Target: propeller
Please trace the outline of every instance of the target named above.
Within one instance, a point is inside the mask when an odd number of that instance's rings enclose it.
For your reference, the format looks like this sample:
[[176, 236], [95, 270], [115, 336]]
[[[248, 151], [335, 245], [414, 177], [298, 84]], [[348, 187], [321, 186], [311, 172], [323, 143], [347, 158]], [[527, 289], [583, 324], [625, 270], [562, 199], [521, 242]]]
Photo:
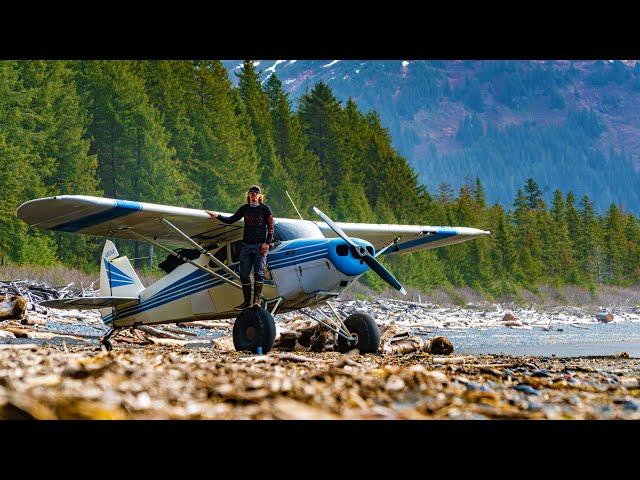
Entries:
[[358, 245], [349, 238], [344, 231], [327, 216], [314, 205], [313, 209], [316, 214], [322, 218], [332, 230], [357, 252], [358, 256], [374, 271], [384, 280], [390, 285], [404, 295], [407, 293], [403, 286], [395, 279], [391, 273], [370, 254], [364, 246]]

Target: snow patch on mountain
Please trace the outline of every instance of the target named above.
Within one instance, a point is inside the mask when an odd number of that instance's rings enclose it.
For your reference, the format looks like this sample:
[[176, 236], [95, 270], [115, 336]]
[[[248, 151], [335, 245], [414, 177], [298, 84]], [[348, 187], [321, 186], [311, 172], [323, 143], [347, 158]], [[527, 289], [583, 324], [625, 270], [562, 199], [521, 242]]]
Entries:
[[270, 67], [266, 69], [265, 68], [265, 72], [269, 72], [270, 71], [273, 73], [275, 73], [276, 67], [281, 63], [283, 63], [287, 61], [285, 60], [276, 60], [274, 64]]
[[331, 66], [339, 62], [341, 60], [333, 60], [333, 61], [325, 65], [322, 65], [322, 68], [326, 68]]

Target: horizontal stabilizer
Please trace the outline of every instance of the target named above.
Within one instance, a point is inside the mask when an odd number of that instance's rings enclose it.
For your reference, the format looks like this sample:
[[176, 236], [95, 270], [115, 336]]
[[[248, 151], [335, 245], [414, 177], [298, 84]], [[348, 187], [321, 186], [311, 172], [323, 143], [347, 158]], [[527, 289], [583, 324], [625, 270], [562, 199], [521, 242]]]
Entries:
[[61, 309], [95, 309], [113, 307], [117, 307], [130, 304], [132, 305], [140, 302], [139, 297], [79, 297], [73, 298], [50, 300], [40, 302], [40, 305], [47, 307]]

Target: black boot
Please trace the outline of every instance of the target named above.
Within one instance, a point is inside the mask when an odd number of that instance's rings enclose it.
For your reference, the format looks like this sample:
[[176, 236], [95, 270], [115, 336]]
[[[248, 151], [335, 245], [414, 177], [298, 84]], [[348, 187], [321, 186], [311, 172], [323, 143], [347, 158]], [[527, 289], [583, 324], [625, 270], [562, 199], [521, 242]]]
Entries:
[[243, 303], [235, 307], [235, 310], [239, 310], [240, 311], [244, 310], [250, 307], [251, 305], [251, 284], [242, 284], [242, 288], [244, 301]]
[[254, 285], [254, 289], [253, 304], [254, 307], [260, 307], [261, 301], [261, 293], [263, 285], [264, 284], [260, 282], [256, 282]]

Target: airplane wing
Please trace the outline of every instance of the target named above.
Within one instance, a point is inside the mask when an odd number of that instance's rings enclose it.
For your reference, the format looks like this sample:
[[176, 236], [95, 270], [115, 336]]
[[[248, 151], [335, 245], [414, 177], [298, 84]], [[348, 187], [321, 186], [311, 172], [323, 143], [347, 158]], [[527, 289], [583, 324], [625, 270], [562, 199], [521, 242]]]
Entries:
[[[19, 206], [16, 213], [19, 218], [30, 225], [44, 229], [126, 239], [138, 240], [139, 239], [122, 228], [130, 228], [140, 234], [150, 237], [163, 244], [191, 246], [160, 221], [165, 218], [199, 243], [209, 240], [218, 241], [234, 240], [242, 237], [243, 227], [243, 219], [230, 226], [216, 219], [211, 219], [207, 213], [203, 210], [89, 196], [63, 195], [37, 199], [26, 202]], [[227, 216], [231, 214], [221, 212], [217, 212]]]
[[[489, 235], [490, 232], [474, 228], [464, 227], [428, 226], [382, 224], [347, 223], [335, 222], [348, 236], [369, 241], [378, 250], [392, 242], [399, 237], [396, 247], [387, 250], [382, 254], [389, 254], [397, 252], [403, 253], [435, 248], [463, 242], [484, 235]], [[334, 231], [324, 222], [315, 222], [326, 237], [337, 237]]]

